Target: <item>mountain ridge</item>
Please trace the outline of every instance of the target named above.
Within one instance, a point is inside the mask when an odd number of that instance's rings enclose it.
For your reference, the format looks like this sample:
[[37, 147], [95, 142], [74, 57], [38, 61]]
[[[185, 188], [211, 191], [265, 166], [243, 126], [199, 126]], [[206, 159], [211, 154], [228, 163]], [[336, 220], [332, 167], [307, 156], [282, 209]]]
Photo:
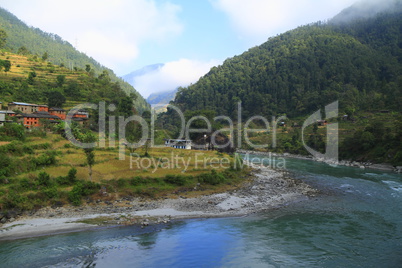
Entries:
[[194, 85], [180, 89], [173, 103], [184, 110], [197, 110], [210, 109], [225, 115], [236, 115], [236, 103], [242, 101], [245, 117], [256, 115], [270, 115], [287, 114], [292, 116], [310, 113], [337, 99], [341, 101], [343, 110], [358, 109], [378, 109], [391, 108], [399, 111], [402, 104], [398, 83], [402, 82], [400, 75], [402, 71], [402, 44], [401, 40], [402, 14], [401, 1], [397, 1], [398, 10], [394, 10], [390, 13], [381, 13], [373, 18], [359, 19], [352, 24], [316, 23], [300, 27], [270, 39], [262, 45], [252, 48], [240, 55], [228, 59], [221, 65], [213, 68]]

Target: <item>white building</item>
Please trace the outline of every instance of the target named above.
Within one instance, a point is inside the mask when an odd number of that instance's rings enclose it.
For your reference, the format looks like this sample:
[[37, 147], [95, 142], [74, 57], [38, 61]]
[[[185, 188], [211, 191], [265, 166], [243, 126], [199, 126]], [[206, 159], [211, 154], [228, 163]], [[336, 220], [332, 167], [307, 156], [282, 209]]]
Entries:
[[166, 147], [170, 147], [178, 149], [186, 149], [190, 150], [192, 147], [192, 142], [191, 140], [187, 140], [171, 139], [166, 139], [165, 141], [165, 145]]
[[5, 114], [4, 113], [0, 113], [0, 126], [4, 126], [5, 120]]

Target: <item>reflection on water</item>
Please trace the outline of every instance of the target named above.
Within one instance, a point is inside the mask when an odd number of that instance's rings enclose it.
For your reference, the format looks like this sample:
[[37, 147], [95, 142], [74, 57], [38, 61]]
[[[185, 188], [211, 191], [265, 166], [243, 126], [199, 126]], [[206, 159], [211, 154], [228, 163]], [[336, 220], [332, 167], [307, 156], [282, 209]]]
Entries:
[[202, 219], [179, 221], [143, 229], [133, 226], [5, 242], [0, 243], [1, 267], [244, 267], [399, 267], [402, 262], [402, 179], [401, 175], [343, 167], [334, 167], [314, 162], [291, 159], [287, 161], [287, 167], [294, 176], [316, 186], [326, 194], [270, 212], [238, 218]]

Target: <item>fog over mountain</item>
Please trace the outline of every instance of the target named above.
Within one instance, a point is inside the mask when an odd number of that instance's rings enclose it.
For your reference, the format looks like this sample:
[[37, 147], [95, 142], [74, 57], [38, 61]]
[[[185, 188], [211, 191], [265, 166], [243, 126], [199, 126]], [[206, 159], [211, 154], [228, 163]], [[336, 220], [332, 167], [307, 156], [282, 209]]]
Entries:
[[159, 92], [172, 91], [179, 87], [188, 86], [196, 82], [214, 66], [216, 66], [221, 63], [215, 59], [207, 62], [187, 59], [178, 59], [180, 60], [165, 63], [163, 64], [155, 64], [146, 66], [129, 74], [121, 77], [126, 81], [135, 87], [143, 97], [147, 98], [150, 94]]
[[398, 0], [364, 0], [356, 3], [350, 7], [344, 10], [333, 18], [331, 21], [333, 23], [348, 23], [354, 20], [359, 19], [363, 19], [372, 17], [380, 13], [385, 12], [391, 12], [394, 10], [398, 10], [402, 5], [402, 1]]

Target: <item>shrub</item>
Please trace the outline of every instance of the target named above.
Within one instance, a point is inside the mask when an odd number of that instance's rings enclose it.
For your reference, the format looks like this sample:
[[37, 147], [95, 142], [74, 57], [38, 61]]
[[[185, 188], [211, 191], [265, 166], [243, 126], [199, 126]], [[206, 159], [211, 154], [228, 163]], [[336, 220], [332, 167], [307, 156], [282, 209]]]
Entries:
[[68, 198], [71, 203], [75, 206], [77, 206], [81, 205], [82, 201], [81, 202], [82, 195], [77, 191], [73, 191], [73, 190], [68, 193]]
[[6, 184], [8, 181], [7, 177], [3, 175], [0, 175], [0, 184]]
[[72, 148], [75, 146], [71, 145], [73, 144], [67, 143], [65, 145], [64, 143], [64, 148]]
[[166, 175], [164, 179], [165, 182], [171, 184], [181, 186], [185, 185], [187, 182], [187, 177], [180, 175]]
[[56, 182], [60, 185], [70, 185], [74, 184], [77, 180], [76, 176], [77, 172], [77, 169], [73, 167], [73, 168], [70, 169], [67, 176], [60, 176], [56, 178]]
[[145, 179], [139, 176], [135, 177], [131, 179], [130, 180], [130, 184], [134, 186], [137, 186], [142, 184], [146, 184], [148, 182]]
[[21, 179], [19, 183], [22, 190], [26, 191], [31, 189], [33, 185], [32, 181], [27, 178], [22, 178], [24, 179]]
[[122, 178], [120, 178], [119, 180], [118, 178], [117, 184], [118, 188], [125, 188], [127, 185], [127, 180]]
[[22, 207], [25, 202], [27, 201], [27, 197], [21, 195], [13, 191], [9, 191], [9, 193], [3, 199], [3, 204], [4, 208], [9, 209]]
[[82, 197], [88, 196], [95, 193], [100, 187], [100, 185], [99, 184], [87, 181], [79, 181], [68, 194], [68, 198], [71, 203], [76, 206], [80, 205]]
[[198, 176], [198, 180], [200, 183], [204, 183], [212, 185], [217, 185], [222, 183], [225, 182], [226, 178], [225, 177], [222, 173], [218, 173], [214, 170], [212, 170], [211, 173], [208, 173], [202, 174]]
[[48, 151], [38, 157], [34, 160], [36, 165], [39, 166], [47, 166], [56, 164], [56, 152], [54, 151]]
[[49, 143], [43, 143], [41, 144], [33, 145], [32, 148], [38, 150], [38, 149], [42, 149], [46, 150], [51, 148], [53, 146]]
[[68, 182], [72, 184], [76, 182], [76, 179], [77, 169], [73, 167], [73, 168], [70, 169], [68, 173], [67, 178]]
[[22, 148], [22, 153], [25, 154], [33, 154], [34, 152], [34, 150], [31, 146], [27, 145], [23, 145]]
[[39, 175], [37, 179], [37, 185], [39, 186], [50, 187], [52, 184], [52, 182], [49, 174], [45, 172], [41, 172], [40, 174], [39, 172]]
[[51, 199], [59, 197], [59, 193], [56, 187], [53, 187], [49, 188], [43, 191], [44, 195], [45, 194], [48, 199]]
[[13, 168], [13, 163], [12, 159], [5, 154], [1, 153], [0, 154], [0, 177], [5, 176], [5, 177], [10, 175]]
[[15, 139], [21, 140], [21, 141], [25, 140], [26, 136], [25, 133], [25, 129], [22, 125], [16, 124], [5, 124], [4, 126], [0, 128], [0, 137], [11, 137]]

